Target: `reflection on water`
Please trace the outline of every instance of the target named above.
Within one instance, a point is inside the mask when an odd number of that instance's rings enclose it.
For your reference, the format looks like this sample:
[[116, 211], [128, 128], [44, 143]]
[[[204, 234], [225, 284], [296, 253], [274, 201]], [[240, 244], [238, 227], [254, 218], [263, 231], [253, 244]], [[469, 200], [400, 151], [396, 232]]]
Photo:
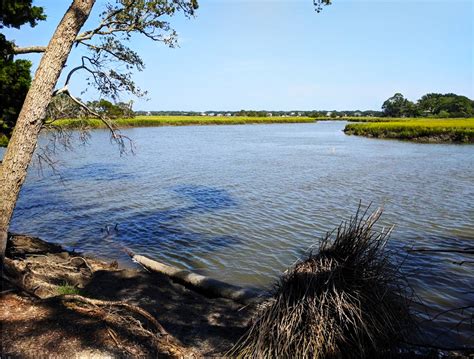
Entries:
[[[405, 258], [407, 247], [445, 248], [474, 246], [474, 146], [420, 144], [346, 136], [341, 132], [344, 123], [322, 123], [312, 124], [144, 128], [124, 130], [135, 141], [138, 148], [135, 156], [120, 157], [116, 148], [110, 145], [106, 131], [95, 131], [88, 147], [78, 147], [75, 152], [60, 153], [62, 181], [47, 172], [41, 178], [33, 166], [21, 194], [11, 227], [12, 231], [33, 234], [83, 251], [114, 258], [131, 265], [119, 244], [162, 261], [191, 269], [234, 283], [268, 287], [281, 272], [298, 258], [323, 234], [354, 213], [359, 200], [386, 208], [381, 225], [396, 224], [391, 246], [400, 259]], [[453, 263], [463, 259], [454, 253], [412, 254], [406, 258], [404, 269], [410, 276], [412, 285], [425, 302], [437, 310], [466, 305], [474, 292], [474, 281], [469, 267]], [[439, 318], [440, 328], [451, 325], [457, 317], [453, 314]], [[468, 340], [465, 331], [444, 339]]]

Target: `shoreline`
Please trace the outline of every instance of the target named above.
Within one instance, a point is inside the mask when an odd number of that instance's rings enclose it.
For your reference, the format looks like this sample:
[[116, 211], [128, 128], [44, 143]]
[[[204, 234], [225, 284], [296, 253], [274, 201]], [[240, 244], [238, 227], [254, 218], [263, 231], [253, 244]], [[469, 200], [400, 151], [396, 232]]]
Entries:
[[31, 289], [34, 296], [28, 296], [2, 279], [2, 292], [0, 296], [0, 307], [9, 309], [0, 313], [2, 342], [0, 354], [34, 359], [40, 352], [45, 356], [62, 357], [79, 354], [100, 357], [133, 356], [153, 356], [167, 352], [155, 353], [149, 342], [135, 332], [108, 322], [106, 317], [101, 319], [78, 310], [71, 310], [71, 304], [61, 302], [59, 298], [80, 295], [92, 300], [129, 303], [147, 311], [185, 348], [200, 356], [222, 356], [243, 333], [253, 310], [253, 306], [242, 305], [228, 299], [207, 297], [172, 280], [167, 276], [130, 268], [120, 268], [116, 262], [110, 263], [74, 252], [67, 251], [61, 246], [43, 241], [39, 238], [19, 235], [10, 235], [6, 258], [23, 274], [22, 284]]
[[464, 144], [474, 144], [474, 119], [439, 120], [419, 120], [365, 123], [347, 124], [344, 129], [344, 133], [347, 135], [363, 136], [369, 138], [392, 139], [401, 140], [419, 143], [441, 143]]
[[[39, 354], [45, 357], [92, 357], [99, 358], [122, 357], [221, 357], [229, 355], [229, 351], [246, 334], [253, 315], [261, 310], [259, 302], [243, 305], [231, 299], [211, 298], [180, 284], [163, 274], [141, 270], [120, 268], [116, 262], [107, 262], [72, 251], [65, 250], [62, 246], [44, 241], [36, 237], [14, 234], [10, 234], [8, 243], [6, 273], [10, 276], [12, 265], [20, 274], [21, 290], [2, 278], [2, 290], [0, 294], [0, 323], [0, 334], [3, 339], [0, 348], [0, 355], [8, 357], [37, 358]], [[130, 307], [149, 316], [150, 320], [140, 323], [128, 313], [125, 317], [114, 305]], [[400, 347], [401, 353], [422, 358], [427, 357], [419, 351], [427, 349], [422, 346], [418, 349]], [[443, 349], [443, 353], [451, 357], [462, 357], [463, 349]], [[153, 334], [148, 328], [151, 320], [165, 335]]]

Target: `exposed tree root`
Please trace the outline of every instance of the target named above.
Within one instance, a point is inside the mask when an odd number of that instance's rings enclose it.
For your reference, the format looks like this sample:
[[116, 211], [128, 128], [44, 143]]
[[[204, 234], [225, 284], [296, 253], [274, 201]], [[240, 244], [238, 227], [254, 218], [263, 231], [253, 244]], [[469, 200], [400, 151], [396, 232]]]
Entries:
[[[184, 347], [182, 343], [166, 331], [162, 325], [147, 311], [135, 305], [122, 301], [109, 301], [89, 298], [79, 295], [62, 295], [45, 299], [42, 301], [59, 301], [71, 309], [105, 322], [107, 326], [107, 330], [114, 341], [120, 347], [124, 346], [118, 343], [117, 335], [109, 326], [113, 326], [134, 335], [145, 338], [153, 344], [157, 353], [166, 355], [176, 358], [198, 357], [198, 354]], [[153, 329], [147, 329], [147, 322], [152, 325]], [[141, 320], [136, 318], [136, 316], [141, 317]]]
[[65, 285], [80, 288], [93, 276], [97, 263], [91, 263], [89, 259], [79, 256], [69, 256], [66, 252], [61, 255], [47, 255], [39, 254], [16, 259], [6, 258], [4, 271], [2, 271], [2, 278], [36, 299], [39, 304], [46, 304], [55, 302], [81, 314], [103, 322], [110, 336], [119, 348], [134, 356], [124, 343], [120, 343], [119, 338], [123, 338], [128, 342], [137, 340], [151, 350], [153, 355], [177, 358], [192, 357], [198, 357], [199, 354], [186, 348], [161, 325], [156, 318], [147, 311], [140, 307], [124, 301], [112, 301], [89, 298], [78, 294], [67, 294], [59, 295], [59, 288]]

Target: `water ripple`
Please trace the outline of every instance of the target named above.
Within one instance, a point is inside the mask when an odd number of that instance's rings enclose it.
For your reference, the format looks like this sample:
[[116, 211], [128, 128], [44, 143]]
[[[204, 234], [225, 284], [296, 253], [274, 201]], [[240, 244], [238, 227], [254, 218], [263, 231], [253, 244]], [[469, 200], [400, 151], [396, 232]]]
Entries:
[[[463, 259], [456, 254], [406, 254], [405, 249], [411, 247], [445, 248], [474, 246], [474, 146], [434, 145], [369, 139], [343, 135], [341, 122], [312, 124], [197, 127], [130, 129], [124, 132], [136, 141], [138, 149], [136, 156], [120, 157], [104, 131], [93, 132], [89, 147], [79, 147], [76, 151], [57, 154], [66, 167], [61, 169], [62, 181], [50, 174], [39, 177], [33, 165], [21, 193], [11, 227], [12, 231], [28, 233], [84, 251], [118, 259], [124, 263], [129, 263], [119, 244], [162, 261], [198, 271], [229, 282], [268, 287], [281, 272], [298, 258], [325, 233], [353, 214], [360, 199], [385, 207], [385, 212], [380, 225], [397, 224], [390, 246], [398, 260], [405, 259], [404, 269], [410, 276], [412, 284], [426, 303], [439, 310], [463, 304], [473, 288], [472, 273], [464, 267], [452, 263]], [[454, 315], [443, 319], [450, 322], [458, 318]]]

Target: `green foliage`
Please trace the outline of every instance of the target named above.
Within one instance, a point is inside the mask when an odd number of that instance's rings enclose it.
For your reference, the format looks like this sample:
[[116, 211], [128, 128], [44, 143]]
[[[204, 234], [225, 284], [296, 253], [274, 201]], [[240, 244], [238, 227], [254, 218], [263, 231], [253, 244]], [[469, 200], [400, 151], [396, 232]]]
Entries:
[[0, 135], [0, 147], [6, 147], [8, 144], [8, 139], [5, 135], [1, 134]]
[[[13, 42], [7, 40], [3, 34], [0, 34], [0, 142], [0, 147], [7, 145], [10, 135], [22, 106], [31, 82], [31, 77], [30, 72], [31, 62], [26, 60], [13, 60]], [[36, 25], [38, 21], [46, 18], [41, 7], [32, 6], [32, 0], [2, 0], [0, 3], [0, 28], [9, 27], [18, 28], [27, 22], [32, 26]]]
[[449, 117], [454, 118], [470, 117], [474, 115], [474, 102], [465, 96], [462, 96], [451, 93], [445, 94], [430, 93], [423, 96], [418, 100], [416, 104], [404, 98], [402, 94], [397, 93], [383, 103], [382, 108], [386, 117], [429, 117], [431, 116], [445, 118]]
[[438, 113], [439, 118], [449, 118], [450, 116], [449, 112], [445, 111], [447, 110], [443, 110], [439, 112], [439, 115]]
[[65, 283], [64, 284], [57, 287], [56, 290], [59, 296], [60, 295], [76, 295], [80, 294], [80, 289], [72, 285]]
[[[29, 88], [31, 80], [30, 70], [31, 62], [26, 60], [18, 60], [14, 61], [11, 56], [0, 56], [0, 103], [2, 104], [0, 108], [0, 138], [4, 139], [0, 141], [0, 146], [6, 146], [7, 142], [5, 138], [9, 138]], [[0, 36], [0, 47], [3, 54], [8, 50], [9, 44], [1, 34]]]
[[412, 102], [407, 99], [400, 93], [396, 93], [395, 95], [385, 101], [382, 106], [383, 111], [385, 116], [390, 117], [408, 117], [416, 115], [416, 106]]
[[423, 96], [417, 103], [417, 105], [422, 112], [433, 115], [443, 117], [468, 117], [474, 115], [474, 101], [470, 100], [469, 98], [451, 93], [445, 94], [430, 93]]
[[45, 20], [46, 16], [43, 12], [43, 8], [41, 7], [32, 6], [32, 0], [2, 0], [0, 3], [0, 28], [6, 27], [10, 27], [19, 28], [24, 24], [29, 23], [32, 27], [36, 26], [38, 20]]

